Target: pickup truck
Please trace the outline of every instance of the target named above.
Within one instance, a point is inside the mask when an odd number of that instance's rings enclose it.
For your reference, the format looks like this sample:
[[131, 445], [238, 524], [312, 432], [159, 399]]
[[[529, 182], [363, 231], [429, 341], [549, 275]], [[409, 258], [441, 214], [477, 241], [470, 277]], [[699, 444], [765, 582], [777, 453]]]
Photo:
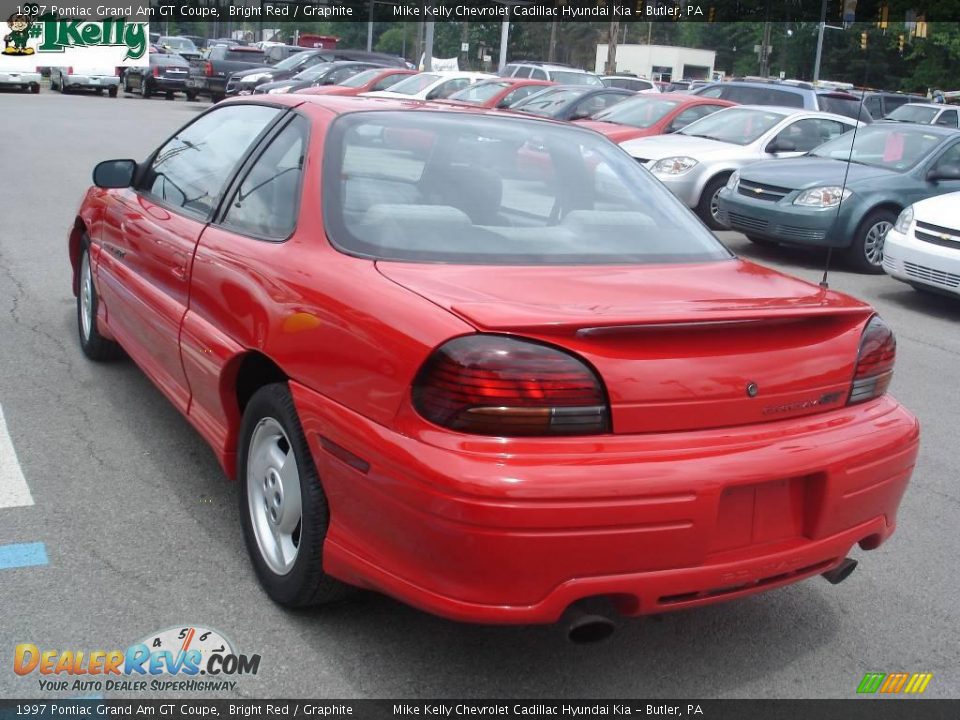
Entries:
[[209, 95], [213, 102], [217, 102], [225, 98], [227, 79], [234, 73], [257, 67], [262, 67], [265, 63], [264, 53], [261, 49], [247, 46], [236, 46], [214, 45], [201, 58], [190, 62], [191, 68], [190, 77], [187, 81], [187, 87], [198, 94]]

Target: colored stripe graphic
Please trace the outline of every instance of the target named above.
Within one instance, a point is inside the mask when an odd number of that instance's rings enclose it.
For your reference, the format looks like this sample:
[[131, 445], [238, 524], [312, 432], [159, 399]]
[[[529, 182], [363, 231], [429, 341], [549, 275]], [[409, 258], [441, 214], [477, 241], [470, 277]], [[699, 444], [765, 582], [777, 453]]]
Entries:
[[877, 692], [885, 694], [896, 694], [901, 692], [911, 694], [923, 694], [933, 677], [933, 673], [911, 673], [899, 672], [897, 673], [866, 673], [857, 688], [856, 693], [872, 694]]
[[21, 470], [6, 424], [3, 414], [2, 407], [0, 407], [0, 508], [29, 506], [35, 504]]
[[0, 546], [0, 570], [23, 567], [47, 565], [48, 559], [44, 543], [25, 543]]
[[885, 673], [866, 673], [857, 689], [856, 693], [867, 693], [871, 694], [877, 692], [882, 682], [885, 677]]

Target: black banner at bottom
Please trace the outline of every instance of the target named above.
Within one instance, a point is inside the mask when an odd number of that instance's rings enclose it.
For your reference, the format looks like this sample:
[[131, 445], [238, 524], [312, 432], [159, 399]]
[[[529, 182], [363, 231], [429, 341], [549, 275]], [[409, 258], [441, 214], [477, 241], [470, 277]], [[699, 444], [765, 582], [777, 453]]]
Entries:
[[253, 700], [115, 700], [93, 699], [61, 700], [0, 700], [0, 719], [66, 718], [169, 718], [173, 720], [200, 718], [442, 718], [553, 719], [610, 717], [681, 718], [688, 720], [742, 720], [750, 718], [778, 720], [956, 720], [960, 717], [960, 700], [925, 700], [918, 698], [861, 698], [849, 700], [522, 700]]

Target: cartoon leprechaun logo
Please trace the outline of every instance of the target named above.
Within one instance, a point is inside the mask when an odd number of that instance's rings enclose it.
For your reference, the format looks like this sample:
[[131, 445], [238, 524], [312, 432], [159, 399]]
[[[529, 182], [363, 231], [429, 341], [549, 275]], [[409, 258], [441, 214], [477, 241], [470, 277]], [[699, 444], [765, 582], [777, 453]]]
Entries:
[[10, 32], [3, 38], [5, 45], [4, 54], [9, 55], [30, 55], [34, 53], [34, 49], [27, 47], [32, 20], [27, 16], [22, 14], [14, 13], [8, 18], [7, 22]]

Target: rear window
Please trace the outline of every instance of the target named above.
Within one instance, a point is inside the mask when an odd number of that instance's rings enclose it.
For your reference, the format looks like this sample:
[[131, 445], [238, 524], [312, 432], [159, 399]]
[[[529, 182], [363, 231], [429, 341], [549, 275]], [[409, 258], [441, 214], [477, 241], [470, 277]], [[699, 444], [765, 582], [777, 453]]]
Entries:
[[257, 50], [224, 49], [223, 59], [230, 61], [251, 62], [261, 62], [264, 56], [264, 52]]
[[928, 124], [932, 123], [939, 110], [938, 108], [927, 107], [912, 105], [903, 105], [888, 115], [888, 119], [904, 122], [910, 122]]
[[395, 84], [394, 86], [390, 88], [390, 92], [406, 95], [414, 95], [424, 90], [442, 77], [438, 75], [427, 73], [420, 73]]
[[867, 108], [861, 106], [861, 102], [859, 98], [849, 96], [830, 94], [820, 94], [818, 97], [819, 110], [841, 115], [866, 122], [871, 122], [873, 118]]
[[583, 85], [601, 86], [604, 84], [599, 77], [585, 72], [577, 72], [550, 70], [550, 80], [560, 84]]
[[510, 84], [504, 81], [492, 81], [479, 83], [450, 95], [448, 99], [464, 102], [479, 104], [488, 101]]
[[329, 239], [343, 252], [362, 257], [399, 261], [510, 265], [545, 264], [624, 264], [670, 262], [699, 262], [732, 257], [710, 232], [662, 185], [620, 149], [591, 131], [519, 118], [475, 117], [449, 113], [380, 111], [343, 114], [334, 122], [325, 144], [323, 205]]
[[802, 94], [780, 89], [765, 87], [733, 86], [721, 93], [720, 97], [740, 104], [755, 105], [767, 105], [802, 108], [804, 103]]

